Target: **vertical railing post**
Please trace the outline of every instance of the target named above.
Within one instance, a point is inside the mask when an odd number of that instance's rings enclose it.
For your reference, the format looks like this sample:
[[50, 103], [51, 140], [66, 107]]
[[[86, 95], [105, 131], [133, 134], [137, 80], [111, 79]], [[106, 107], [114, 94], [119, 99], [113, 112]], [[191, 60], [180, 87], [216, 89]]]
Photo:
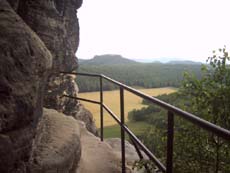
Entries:
[[122, 125], [123, 127], [125, 123], [124, 120], [124, 90], [121, 86], [120, 89], [120, 110], [121, 126], [121, 150], [122, 166], [122, 173], [125, 173], [126, 172], [125, 161], [125, 132], [122, 127]]
[[100, 76], [100, 136], [102, 142], [103, 140], [103, 89], [102, 76]]
[[167, 164], [166, 168], [166, 172], [169, 173], [173, 173], [173, 147], [174, 131], [174, 114], [170, 111], [168, 111], [168, 123], [167, 140], [167, 159], [166, 164]]

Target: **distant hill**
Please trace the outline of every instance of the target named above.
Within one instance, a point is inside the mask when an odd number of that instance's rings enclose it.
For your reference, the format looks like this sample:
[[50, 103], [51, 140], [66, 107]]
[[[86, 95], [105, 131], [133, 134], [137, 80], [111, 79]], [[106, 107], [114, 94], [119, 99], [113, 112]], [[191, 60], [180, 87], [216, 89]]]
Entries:
[[88, 60], [82, 59], [78, 59], [78, 63], [82, 64], [86, 61]]
[[109, 54], [105, 55], [97, 55], [93, 57], [95, 58], [87, 60], [79, 59], [79, 61], [78, 61], [81, 66], [81, 64], [88, 65], [114, 65], [131, 64], [139, 64], [139, 63], [133, 60], [128, 59], [121, 56], [122, 55], [116, 55]]
[[152, 64], [158, 64], [160, 63], [167, 64], [171, 65], [170, 64], [174, 65], [176, 64], [193, 65], [199, 65], [203, 63], [194, 61], [186, 60], [174, 60], [166, 62], [161, 62], [163, 61], [157, 60], [152, 62], [148, 60], [144, 61], [133, 60], [126, 58], [122, 57], [121, 55], [111, 54], [106, 54], [104, 55], [97, 55], [95, 56], [91, 59], [86, 60], [84, 59], [79, 59], [78, 61], [80, 65], [129, 65], [127, 64], [132, 65], [143, 64], [143, 63], [147, 64], [151, 63]]

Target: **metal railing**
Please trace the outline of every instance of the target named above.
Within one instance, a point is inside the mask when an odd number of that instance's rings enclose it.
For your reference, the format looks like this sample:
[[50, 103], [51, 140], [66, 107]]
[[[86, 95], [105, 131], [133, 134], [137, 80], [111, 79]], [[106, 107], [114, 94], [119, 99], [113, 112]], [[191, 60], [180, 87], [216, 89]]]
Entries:
[[[65, 72], [60, 73], [66, 74], [86, 76], [95, 77], [99, 78], [100, 82], [100, 101], [98, 101], [77, 97], [67, 95], [63, 95], [63, 96], [96, 104], [100, 105], [100, 137], [102, 142], [104, 134], [103, 127], [104, 129], [103, 122], [103, 111], [106, 110], [114, 119], [121, 127], [121, 147], [122, 169], [122, 173], [126, 173], [125, 160], [125, 132], [128, 134], [140, 158], [143, 159], [143, 156], [140, 150], [141, 149], [151, 161], [155, 162], [154, 163], [160, 171], [168, 173], [173, 173], [173, 151], [174, 129], [174, 115], [179, 116], [187, 120], [203, 129], [213, 133], [218, 136], [226, 140], [230, 141], [230, 131], [211, 123], [192, 114], [184, 111], [178, 108], [160, 100], [135, 89], [117, 81], [106, 76], [102, 74], [81, 73]], [[167, 150], [166, 167], [140, 140], [139, 140], [129, 128], [125, 125], [124, 118], [124, 90], [126, 90], [163, 108], [168, 111], [167, 130]], [[104, 104], [103, 99], [103, 79], [113, 83], [118, 86], [119, 86], [120, 90], [120, 120], [117, 116], [108, 106]], [[147, 171], [149, 172], [148, 166], [144, 165]]]

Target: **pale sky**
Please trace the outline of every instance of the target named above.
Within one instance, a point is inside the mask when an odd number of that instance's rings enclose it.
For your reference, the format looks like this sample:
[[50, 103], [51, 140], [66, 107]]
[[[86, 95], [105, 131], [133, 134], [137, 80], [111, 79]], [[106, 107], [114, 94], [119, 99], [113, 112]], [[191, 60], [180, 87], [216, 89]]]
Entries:
[[148, 59], [153, 61], [163, 59], [166, 57], [170, 58], [191, 60], [198, 61], [204, 61], [212, 54], [212, 50], [221, 48], [225, 45], [230, 49], [230, 0], [83, 0], [83, 5], [78, 11], [78, 16], [80, 23], [80, 45], [76, 54], [78, 58], [85, 59], [93, 58], [94, 55], [109, 54], [119, 54], [127, 58], [134, 59]]

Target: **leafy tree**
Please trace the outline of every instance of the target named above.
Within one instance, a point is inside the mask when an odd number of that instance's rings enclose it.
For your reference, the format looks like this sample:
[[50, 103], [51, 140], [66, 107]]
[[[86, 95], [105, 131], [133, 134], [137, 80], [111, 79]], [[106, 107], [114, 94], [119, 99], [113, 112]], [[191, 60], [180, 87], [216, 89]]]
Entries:
[[[160, 96], [159, 99], [163, 100], [173, 105], [181, 108], [226, 129], [230, 130], [230, 68], [229, 64], [230, 58], [225, 48], [213, 52], [213, 56], [207, 59], [208, 64], [201, 67], [202, 75], [200, 79], [193, 74], [185, 73], [181, 88], [178, 93]], [[213, 173], [226, 172], [230, 172], [230, 143], [209, 132], [207, 132], [187, 121], [177, 116], [176, 115], [175, 122], [174, 158], [174, 172], [179, 173], [205, 173], [209, 172]], [[158, 112], [153, 112], [153, 114], [149, 113], [146, 117], [146, 121], [152, 123], [153, 127], [146, 132], [141, 138], [151, 151], [153, 151], [164, 163], [166, 154], [165, 152], [166, 138], [167, 134], [166, 133], [166, 111], [160, 111]], [[140, 115], [145, 113], [154, 108], [148, 102], [144, 101], [144, 103], [149, 105], [144, 111], [136, 112]]]
[[[191, 106], [193, 106], [189, 108], [192, 112], [200, 117], [220, 126], [226, 129], [230, 130], [230, 68], [229, 64], [230, 58], [228, 53], [225, 48], [213, 51], [214, 55], [208, 58], [207, 62], [209, 63], [209, 66], [202, 66], [202, 78], [199, 80], [193, 75], [186, 73], [182, 86], [180, 90], [181, 94], [186, 96], [190, 98]], [[215, 162], [213, 172], [226, 171], [226, 164], [223, 163], [223, 159], [229, 164], [230, 162], [229, 158], [222, 158], [227, 154], [229, 156], [229, 151], [228, 144], [220, 138], [212, 134], [206, 135], [207, 136], [201, 135], [200, 130], [195, 131], [198, 132], [197, 137], [205, 140], [200, 140], [199, 144], [202, 145], [204, 149], [208, 155], [206, 153], [206, 158]], [[228, 171], [230, 171], [228, 166]]]

